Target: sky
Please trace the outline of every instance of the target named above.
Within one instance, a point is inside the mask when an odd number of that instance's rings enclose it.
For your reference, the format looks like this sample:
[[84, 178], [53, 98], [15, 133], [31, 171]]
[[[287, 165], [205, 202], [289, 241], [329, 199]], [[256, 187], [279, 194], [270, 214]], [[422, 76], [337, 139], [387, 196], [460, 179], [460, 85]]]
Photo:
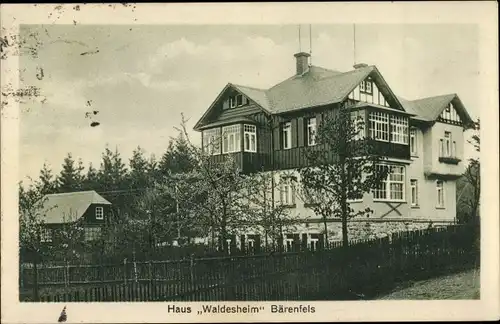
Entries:
[[[127, 162], [137, 145], [159, 158], [166, 149], [170, 138], [177, 135], [176, 127], [180, 125], [182, 112], [188, 120], [189, 131], [228, 82], [266, 89], [295, 74], [295, 59], [293, 54], [301, 50], [308, 52], [312, 43], [312, 64], [341, 71], [352, 70], [353, 61], [376, 65], [391, 88], [397, 95], [411, 100], [423, 97], [457, 92], [473, 119], [479, 117], [479, 91], [478, 31], [476, 25], [459, 24], [455, 25], [380, 25], [356, 25], [356, 49], [354, 54], [354, 25], [312, 25], [309, 38], [309, 25], [302, 25], [300, 46], [297, 25], [70, 25], [52, 24], [48, 25], [22, 25], [20, 31], [29, 46], [36, 48], [36, 55], [25, 53], [19, 57], [21, 85], [38, 87], [41, 96], [25, 100], [20, 106], [20, 179], [26, 181], [28, 177], [36, 178], [43, 164], [47, 163], [55, 173], [59, 172], [64, 158], [69, 151], [75, 159], [81, 158], [86, 165], [100, 166], [100, 157], [106, 146], [118, 150]], [[92, 128], [85, 112], [100, 111], [92, 118], [101, 124]], [[193, 142], [200, 142], [200, 134], [192, 130], [191, 135]], [[473, 154], [473, 150], [466, 144], [466, 156]]]

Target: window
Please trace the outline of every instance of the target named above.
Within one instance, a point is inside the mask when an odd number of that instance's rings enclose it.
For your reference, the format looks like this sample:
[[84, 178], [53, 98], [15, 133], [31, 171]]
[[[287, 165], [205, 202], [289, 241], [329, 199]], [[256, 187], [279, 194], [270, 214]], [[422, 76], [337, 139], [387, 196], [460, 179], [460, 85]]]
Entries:
[[310, 206], [318, 204], [317, 203], [316, 198], [316, 194], [313, 189], [306, 189], [305, 187], [303, 191], [304, 195], [304, 203], [306, 206]]
[[292, 238], [287, 238], [286, 241], [285, 245], [286, 251], [287, 252], [293, 252], [294, 239]]
[[290, 149], [291, 147], [291, 122], [287, 122], [282, 124], [282, 148], [285, 149]]
[[291, 206], [295, 205], [295, 190], [294, 185], [291, 178], [289, 177], [284, 177], [281, 179], [280, 186], [280, 196], [281, 204], [287, 206]]
[[451, 132], [449, 132], [445, 131], [444, 136], [444, 138], [440, 139], [440, 156], [443, 157], [450, 157], [452, 156], [451, 147]]
[[244, 151], [247, 152], [256, 152], [256, 126], [252, 125], [244, 125]]
[[229, 102], [230, 108], [232, 108], [239, 107], [244, 105], [244, 102], [247, 102], [247, 100], [244, 100], [243, 95], [239, 94], [236, 95], [229, 98]]
[[450, 103], [446, 106], [445, 111], [445, 112], [449, 113], [451, 110], [451, 103]]
[[103, 207], [96, 207], [95, 210], [95, 218], [98, 220], [103, 220], [104, 218], [104, 216]]
[[417, 132], [416, 128], [412, 128], [414, 127], [410, 128], [410, 151], [412, 156], [416, 156], [417, 154]]
[[389, 141], [389, 114], [382, 112], [374, 111], [369, 113], [369, 117], [371, 134], [371, 138], [382, 141]]
[[418, 182], [416, 179], [412, 179], [410, 180], [411, 194], [411, 206], [418, 206]]
[[223, 127], [222, 131], [223, 135], [223, 153], [230, 153], [237, 152], [241, 151], [240, 137], [241, 137], [240, 131], [241, 129], [240, 125], [231, 125], [233, 126], [229, 126]]
[[357, 111], [353, 111], [351, 114], [351, 121], [353, 125], [356, 135], [354, 136], [354, 140], [359, 140], [364, 138], [364, 111], [358, 110]]
[[203, 133], [203, 148], [208, 154], [215, 155], [220, 154], [221, 131], [221, 129], [219, 128], [212, 128], [214, 129], [205, 130]]
[[40, 238], [40, 242], [44, 242], [47, 243], [52, 242], [52, 230], [48, 228], [43, 228], [41, 229]]
[[313, 251], [313, 252], [318, 250], [318, 241], [320, 241], [316, 238], [311, 238], [310, 241], [310, 250]]
[[456, 145], [456, 141], [453, 141], [452, 146], [452, 152], [453, 156], [457, 157], [455, 156], [457, 156]]
[[99, 227], [85, 227], [84, 230], [84, 240], [86, 241], [90, 241], [95, 240], [100, 238], [101, 234], [101, 228]]
[[404, 144], [408, 144], [408, 118], [403, 116], [401, 116], [391, 115], [391, 142], [395, 143]]
[[436, 206], [439, 208], [443, 208], [445, 207], [444, 198], [444, 190], [443, 181], [439, 181], [439, 179], [436, 183], [437, 204]]
[[307, 124], [306, 135], [307, 146], [312, 146], [316, 145], [316, 117], [311, 117], [313, 118], [308, 118], [307, 121], [306, 126]]
[[255, 247], [255, 243], [254, 239], [248, 239], [247, 244], [247, 249], [250, 251], [254, 251]]
[[365, 80], [360, 83], [360, 92], [370, 94], [374, 93], [373, 92], [372, 81], [370, 80]]
[[382, 181], [378, 187], [373, 190], [374, 201], [375, 200], [404, 201], [405, 197], [404, 193], [405, 191], [405, 166], [389, 165], [378, 165], [377, 168], [390, 168], [387, 170], [389, 174], [386, 179]]

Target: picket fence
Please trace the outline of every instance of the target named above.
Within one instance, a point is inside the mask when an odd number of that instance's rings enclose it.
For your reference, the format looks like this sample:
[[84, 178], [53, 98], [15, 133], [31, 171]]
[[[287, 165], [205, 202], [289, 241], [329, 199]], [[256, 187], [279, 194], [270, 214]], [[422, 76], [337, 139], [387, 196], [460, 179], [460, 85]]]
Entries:
[[[123, 264], [55, 267], [42, 268], [37, 272], [40, 289], [40, 301], [178, 301], [261, 300], [307, 300], [364, 299], [391, 289], [396, 283], [407, 280], [415, 280], [475, 267], [479, 265], [478, 228], [454, 225], [449, 227], [397, 233], [382, 239], [358, 242], [346, 248], [338, 246], [325, 250], [313, 252], [271, 253], [249, 256], [235, 256], [191, 259], [176, 261], [125, 262]], [[33, 285], [33, 269], [23, 269], [22, 275], [24, 288], [29, 290]]]

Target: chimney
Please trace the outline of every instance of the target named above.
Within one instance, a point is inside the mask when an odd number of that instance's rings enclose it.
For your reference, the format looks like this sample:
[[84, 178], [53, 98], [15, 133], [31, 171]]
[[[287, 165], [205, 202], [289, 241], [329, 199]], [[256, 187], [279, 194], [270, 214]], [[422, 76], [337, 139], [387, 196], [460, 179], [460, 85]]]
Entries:
[[357, 63], [359, 64], [355, 64], [352, 66], [356, 69], [367, 67], [368, 65], [364, 63]]
[[307, 72], [308, 68], [309, 68], [308, 59], [310, 56], [310, 54], [305, 52], [301, 52], [294, 54], [294, 55], [296, 59], [296, 75], [301, 75], [306, 72]]

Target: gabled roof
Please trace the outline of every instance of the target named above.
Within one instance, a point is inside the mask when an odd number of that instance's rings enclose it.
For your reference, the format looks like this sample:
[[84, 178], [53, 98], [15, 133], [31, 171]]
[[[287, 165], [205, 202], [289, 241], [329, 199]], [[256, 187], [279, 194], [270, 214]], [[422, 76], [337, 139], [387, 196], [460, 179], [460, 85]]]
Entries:
[[282, 113], [309, 107], [320, 106], [340, 102], [365, 78], [374, 70], [374, 66], [369, 66], [344, 73], [334, 71], [312, 66], [309, 71], [302, 75], [292, 77], [274, 86], [267, 91], [267, 95], [271, 104], [271, 111], [274, 113]]
[[73, 222], [81, 218], [91, 204], [98, 204], [111, 205], [111, 203], [105, 199], [96, 192], [92, 190], [93, 191], [85, 191], [65, 193], [53, 194], [46, 195], [44, 198], [42, 215], [46, 216], [43, 219], [46, 224], [59, 224]]
[[261, 89], [245, 86], [233, 84], [231, 84], [234, 88], [250, 99], [254, 101], [259, 106], [267, 111], [270, 111], [270, 104], [265, 89]]
[[417, 119], [430, 122], [435, 121], [447, 105], [452, 102], [466, 125], [472, 122], [465, 108], [456, 94], [452, 94], [426, 98], [410, 101], [396, 96], [393, 92], [376, 67], [372, 65], [357, 68], [347, 72], [341, 72], [311, 65], [306, 72], [301, 75], [295, 75], [283, 81], [268, 89], [261, 89], [229, 83], [223, 90], [195, 126], [195, 130], [200, 130], [206, 117], [229, 86], [241, 93], [257, 104], [265, 113], [276, 114], [285, 113], [303, 109], [342, 102], [366, 77], [370, 76], [377, 84], [380, 90], [395, 109], [405, 111]]
[[450, 102], [452, 103], [466, 126], [470, 125], [473, 122], [471, 118], [457, 94], [446, 94], [443, 95], [428, 97], [410, 101], [402, 98], [399, 98], [405, 109], [408, 112], [414, 113], [416, 116], [413, 118], [430, 122], [434, 122], [440, 115]]

